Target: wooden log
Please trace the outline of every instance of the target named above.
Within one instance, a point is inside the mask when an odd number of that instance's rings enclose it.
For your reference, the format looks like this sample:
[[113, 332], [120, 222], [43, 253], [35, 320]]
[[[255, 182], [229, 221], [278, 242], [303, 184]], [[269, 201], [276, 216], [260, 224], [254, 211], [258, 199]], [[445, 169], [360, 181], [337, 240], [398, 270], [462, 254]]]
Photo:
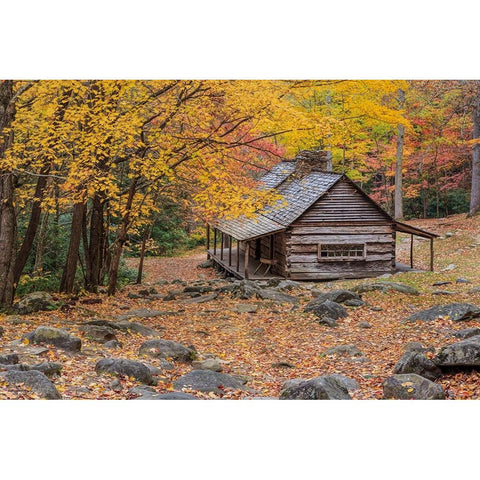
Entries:
[[288, 241], [291, 246], [292, 244], [302, 245], [324, 243], [392, 243], [392, 234], [386, 235], [383, 234], [379, 235], [350, 235], [352, 236], [344, 235], [299, 235], [293, 233]]

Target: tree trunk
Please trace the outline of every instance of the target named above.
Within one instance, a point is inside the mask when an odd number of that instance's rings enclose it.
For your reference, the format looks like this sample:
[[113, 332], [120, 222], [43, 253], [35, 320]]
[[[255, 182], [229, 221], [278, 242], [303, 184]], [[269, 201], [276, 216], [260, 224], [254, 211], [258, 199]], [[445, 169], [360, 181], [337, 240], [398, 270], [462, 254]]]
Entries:
[[84, 212], [86, 205], [82, 201], [74, 205], [73, 209], [71, 229], [70, 239], [66, 262], [63, 273], [60, 286], [60, 292], [72, 293], [73, 291], [78, 259], [80, 243], [82, 235], [82, 227]]
[[[16, 220], [14, 204], [14, 177], [12, 172], [7, 169], [2, 169], [0, 172], [0, 307], [9, 307], [13, 302], [15, 287], [13, 271], [14, 263], [16, 231]], [[12, 80], [4, 80], [0, 82], [0, 160], [4, 157], [6, 151], [13, 144], [13, 135], [11, 128], [15, 115], [15, 106]]]
[[48, 219], [49, 215], [47, 211], [43, 216], [37, 238], [36, 253], [35, 252], [34, 272], [43, 272], [43, 257], [45, 248], [45, 244], [47, 233]]
[[119, 233], [115, 243], [114, 253], [112, 257], [110, 270], [108, 291], [108, 295], [114, 295], [116, 291], [118, 276], [118, 271], [122, 254], [123, 247], [127, 240], [127, 235], [130, 224], [130, 218], [133, 201], [136, 191], [138, 181], [137, 177], [130, 187], [125, 211]]
[[[404, 126], [401, 124], [397, 124], [397, 140], [396, 153], [395, 176], [395, 197], [394, 201], [395, 205], [394, 209], [394, 217], [399, 220], [403, 219], [403, 193], [402, 189], [403, 177], [402, 171], [403, 161], [404, 135]], [[398, 89], [398, 98], [399, 108], [402, 109], [405, 102], [405, 93], [402, 89]]]
[[85, 246], [85, 251], [88, 252], [86, 256], [87, 272], [86, 279], [86, 290], [96, 293], [101, 280], [102, 260], [104, 229], [104, 224], [103, 211], [104, 203], [99, 193], [95, 193], [92, 204], [92, 210], [90, 222], [90, 235], [89, 244]]
[[[474, 143], [472, 151], [472, 173], [471, 194], [469, 216], [476, 215], [480, 210], [480, 143]], [[473, 112], [473, 140], [480, 141], [480, 94], [477, 94], [474, 105]]]

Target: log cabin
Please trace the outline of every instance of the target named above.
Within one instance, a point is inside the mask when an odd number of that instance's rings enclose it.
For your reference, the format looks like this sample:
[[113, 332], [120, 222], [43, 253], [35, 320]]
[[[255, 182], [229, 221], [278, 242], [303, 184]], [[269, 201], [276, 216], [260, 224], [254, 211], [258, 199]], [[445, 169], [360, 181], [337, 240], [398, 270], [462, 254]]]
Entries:
[[285, 160], [276, 165], [260, 179], [263, 188], [274, 190], [283, 197], [275, 205], [266, 207], [257, 213], [255, 218], [240, 217], [228, 220], [220, 219], [207, 225], [207, 254], [219, 267], [238, 278], [260, 279], [279, 277], [295, 280], [319, 280], [372, 277], [396, 271], [396, 232], [403, 232], [411, 235], [410, 264], [413, 269], [413, 236], [430, 239], [430, 269], [433, 270], [433, 239], [438, 235], [395, 220], [344, 174], [332, 173], [331, 152], [317, 151], [301, 151], [293, 160]]

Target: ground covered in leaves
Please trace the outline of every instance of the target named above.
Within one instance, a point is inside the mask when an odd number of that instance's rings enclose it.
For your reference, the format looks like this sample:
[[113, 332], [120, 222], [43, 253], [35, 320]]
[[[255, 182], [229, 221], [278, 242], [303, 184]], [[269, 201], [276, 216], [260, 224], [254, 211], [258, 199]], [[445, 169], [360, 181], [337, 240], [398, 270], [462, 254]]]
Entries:
[[[139, 356], [139, 346], [151, 337], [125, 331], [115, 332], [122, 348], [110, 349], [85, 337], [82, 326], [93, 319], [116, 320], [118, 316], [133, 309], [147, 309], [159, 312], [155, 317], [129, 319], [159, 331], [162, 338], [194, 346], [200, 358], [216, 357], [221, 360], [223, 372], [245, 378], [247, 390], [225, 390], [219, 393], [205, 393], [184, 389], [200, 398], [229, 398], [278, 397], [283, 383], [294, 378], [311, 378], [332, 373], [340, 373], [355, 379], [361, 388], [351, 394], [354, 399], [382, 399], [382, 382], [393, 373], [393, 367], [402, 355], [407, 342], [419, 342], [434, 349], [454, 341], [453, 330], [480, 327], [479, 319], [458, 323], [446, 318], [428, 322], [401, 323], [411, 313], [437, 305], [458, 302], [480, 305], [480, 291], [471, 291], [480, 286], [480, 218], [466, 219], [463, 214], [444, 219], [417, 221], [411, 223], [442, 235], [435, 242], [435, 272], [410, 272], [397, 274], [388, 280], [413, 286], [421, 292], [419, 296], [393, 292], [368, 292], [361, 295], [367, 305], [348, 308], [348, 317], [340, 319], [336, 329], [320, 324], [314, 314], [303, 312], [303, 307], [312, 299], [311, 284], [285, 292], [298, 298], [298, 305], [254, 298], [243, 300], [224, 292], [204, 303], [191, 303], [183, 296], [169, 301], [163, 298], [173, 291], [179, 291], [199, 280], [217, 288], [231, 283], [214, 270], [197, 267], [206, 257], [201, 253], [183, 257], [147, 259], [144, 286], [126, 286], [114, 298], [103, 294], [83, 296], [76, 298], [54, 297], [60, 307], [56, 310], [31, 314], [0, 317], [3, 334], [0, 338], [0, 355], [17, 352], [24, 363], [57, 362], [63, 364], [62, 373], [52, 380], [63, 399], [134, 399], [137, 395], [130, 390], [140, 384], [132, 378], [120, 377], [120, 382], [112, 383], [113, 376], [95, 373], [95, 364], [99, 359], [115, 357], [141, 361], [161, 368], [159, 360]], [[69, 353], [51, 346], [41, 349], [26, 342], [14, 342], [40, 325], [64, 328], [83, 340], [80, 353]], [[437, 381], [445, 390], [448, 399], [480, 399], [480, 374], [475, 371], [445, 375]], [[173, 369], [163, 370], [156, 377], [158, 384], [152, 388], [159, 393], [173, 392], [175, 380], [192, 369], [190, 364], [173, 362]], [[38, 398], [37, 394], [24, 385], [13, 386], [0, 382], [0, 399]], [[324, 354], [326, 349], [342, 344], [354, 344], [364, 355], [363, 360]], [[415, 239], [414, 258], [416, 268], [427, 268], [429, 256], [429, 242]], [[372, 280], [319, 282], [312, 287], [324, 291], [351, 287]], [[409, 236], [398, 235], [397, 260], [409, 263]], [[238, 304], [257, 304], [258, 310], [252, 313], [238, 313]], [[372, 328], [361, 328], [361, 322], [368, 322]], [[450, 282], [441, 287], [432, 285], [436, 282]], [[440, 289], [451, 293], [433, 294]]]

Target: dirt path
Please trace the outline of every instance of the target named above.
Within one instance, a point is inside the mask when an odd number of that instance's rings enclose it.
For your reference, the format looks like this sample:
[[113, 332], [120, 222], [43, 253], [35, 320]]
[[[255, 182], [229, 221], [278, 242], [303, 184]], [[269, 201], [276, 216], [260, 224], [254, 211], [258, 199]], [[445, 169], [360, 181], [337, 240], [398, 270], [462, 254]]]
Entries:
[[[145, 259], [144, 270], [145, 275], [143, 281], [147, 283], [154, 283], [161, 279], [169, 281], [176, 279], [191, 281], [199, 279], [206, 279], [215, 278], [215, 272], [210, 269], [203, 269], [198, 267], [199, 264], [206, 260], [206, 253], [202, 250], [198, 250], [185, 256], [173, 257], [148, 257]], [[129, 268], [138, 268], [139, 258], [127, 258], [126, 262]]]

